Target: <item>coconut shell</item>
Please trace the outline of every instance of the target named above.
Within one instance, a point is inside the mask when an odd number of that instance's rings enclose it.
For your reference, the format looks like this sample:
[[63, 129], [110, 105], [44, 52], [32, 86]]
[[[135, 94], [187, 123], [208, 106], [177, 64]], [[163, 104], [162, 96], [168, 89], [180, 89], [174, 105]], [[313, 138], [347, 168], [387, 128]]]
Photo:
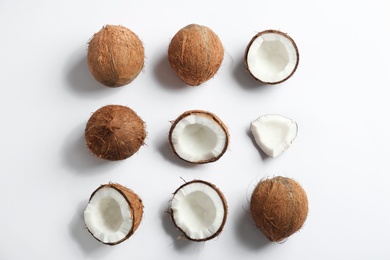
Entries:
[[282, 241], [296, 232], [302, 227], [307, 217], [308, 211], [308, 202], [306, 193], [299, 183], [289, 178], [279, 176], [261, 181], [256, 187], [251, 197], [250, 208], [253, 219], [257, 226], [271, 242], [280, 242]]
[[[251, 39], [246, 48], [245, 53], [245, 58], [244, 62], [245, 66], [246, 69], [253, 79], [260, 82], [260, 83], [265, 84], [273, 85], [285, 82], [287, 80], [294, 74], [298, 66], [299, 62], [299, 53], [298, 48], [294, 40], [287, 34], [283, 32], [276, 30], [269, 29], [271, 30], [266, 30], [258, 33]], [[287, 77], [280, 81], [273, 82], [269, 82], [263, 81], [254, 76], [250, 70], [248, 64], [247, 60], [249, 49], [254, 41], [260, 36], [269, 33], [273, 33], [281, 35], [288, 39], [292, 44], [296, 52], [297, 57], [297, 61], [293, 70]]]
[[[211, 112], [203, 110], [190, 110], [183, 113], [174, 121], [173, 122], [170, 129], [168, 137], [169, 144], [172, 152], [182, 160], [190, 163], [197, 164], [202, 164], [214, 162], [221, 158], [222, 156], [226, 151], [228, 147], [230, 141], [230, 137], [227, 126], [225, 125], [221, 119]], [[196, 161], [197, 162], [188, 161], [184, 159], [175, 151], [174, 146], [172, 140], [172, 135], [173, 131], [178, 123], [184, 118], [191, 115], [195, 115], [204, 117], [210, 119], [215, 122], [222, 127], [222, 128], [226, 135], [226, 142], [222, 152], [218, 155], [220, 156], [215, 157], [210, 160]]]
[[209, 186], [214, 190], [216, 191], [220, 198], [223, 204], [224, 210], [224, 215], [222, 223], [219, 229], [211, 236], [204, 239], [194, 239], [190, 237], [179, 227], [175, 221], [173, 214], [173, 210], [169, 208], [169, 213], [172, 221], [177, 229], [181, 232], [182, 232], [184, 237], [189, 240], [196, 242], [201, 242], [205, 241], [210, 240], [218, 236], [222, 232], [226, 222], [228, 213], [228, 205], [226, 199], [224, 195], [218, 187], [213, 184], [212, 183], [201, 180], [192, 180], [194, 181], [187, 182], [179, 187], [173, 194], [173, 198], [174, 197], [176, 193], [184, 187], [190, 184], [195, 183], [201, 183], [205, 184]]
[[[130, 189], [126, 187], [116, 183], [108, 183], [110, 184], [106, 184], [102, 185], [97, 189], [93, 192], [89, 200], [90, 201], [93, 197], [97, 191], [103, 188], [112, 188], [118, 191], [126, 200], [128, 204], [129, 208], [130, 216], [132, 217], [133, 221], [133, 225], [131, 229], [127, 235], [122, 239], [114, 243], [106, 243], [104, 244], [111, 245], [116, 245], [126, 240], [130, 237], [132, 236], [139, 226], [142, 220], [143, 214], [143, 209], [144, 207], [142, 201], [139, 196]], [[101, 242], [100, 240], [99, 240], [95, 237], [97, 240]], [[89, 230], [88, 231], [93, 235]]]
[[218, 36], [208, 27], [195, 24], [191, 24], [178, 31], [171, 41], [168, 50], [168, 57], [170, 65], [178, 77], [187, 84], [191, 86], [197, 86], [207, 81], [215, 75], [222, 63], [224, 55], [224, 50], [221, 42]]
[[106, 25], [97, 33], [93, 37], [90, 41], [88, 47], [88, 65], [91, 72], [95, 79], [104, 85], [110, 87], [117, 87], [125, 85], [133, 81], [138, 76], [144, 65], [144, 47], [137, 35], [127, 28], [122, 26]]
[[147, 134], [145, 130], [145, 123], [133, 110], [128, 107], [119, 105], [107, 105], [94, 112], [86, 124], [85, 133], [85, 139], [88, 147], [91, 152], [100, 158], [114, 161], [126, 159], [136, 153], [143, 144]]

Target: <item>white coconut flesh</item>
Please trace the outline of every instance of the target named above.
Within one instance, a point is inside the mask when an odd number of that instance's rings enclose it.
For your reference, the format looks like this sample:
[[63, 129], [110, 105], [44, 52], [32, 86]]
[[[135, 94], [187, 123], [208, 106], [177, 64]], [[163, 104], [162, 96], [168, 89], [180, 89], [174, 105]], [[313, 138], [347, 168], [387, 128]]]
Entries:
[[172, 217], [177, 227], [191, 240], [207, 240], [207, 239], [215, 236], [223, 227], [226, 216], [226, 209], [224, 201], [216, 190], [207, 184], [200, 182], [192, 182], [183, 186], [175, 193], [171, 202]]
[[276, 31], [269, 31], [271, 32], [260, 33], [251, 43], [248, 49], [246, 59], [247, 66], [251, 74], [257, 79], [265, 83], [276, 83], [281, 82], [290, 77], [297, 67], [298, 61], [298, 54], [296, 46], [291, 39], [284, 34]]
[[90, 200], [84, 212], [84, 219], [86, 226], [93, 236], [100, 241], [107, 244], [113, 244], [124, 239], [132, 230], [133, 226], [133, 222], [132, 213], [128, 202], [122, 194], [114, 188], [104, 187], [95, 192], [93, 196]]
[[264, 153], [273, 158], [279, 155], [289, 148], [295, 139], [297, 135], [298, 129], [297, 123], [291, 119], [284, 117], [280, 115], [265, 115], [260, 117], [256, 120], [251, 123], [251, 131], [257, 144], [261, 149]]
[[187, 161], [191, 162], [208, 161], [220, 156], [225, 151], [228, 140], [227, 134], [219, 123], [210, 118], [193, 114], [185, 117], [176, 124], [171, 134], [171, 142], [175, 151], [179, 157]]

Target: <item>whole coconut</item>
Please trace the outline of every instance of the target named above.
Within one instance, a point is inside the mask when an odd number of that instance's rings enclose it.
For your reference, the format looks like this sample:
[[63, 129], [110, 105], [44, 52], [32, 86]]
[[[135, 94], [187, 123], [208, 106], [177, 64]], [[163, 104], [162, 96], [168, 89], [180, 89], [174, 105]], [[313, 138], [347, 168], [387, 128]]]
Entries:
[[107, 105], [94, 112], [86, 124], [85, 137], [87, 145], [91, 152], [100, 158], [113, 161], [125, 159], [135, 154], [144, 143], [146, 137], [145, 124], [142, 120], [133, 110], [128, 107], [119, 105]]
[[224, 50], [221, 42], [218, 36], [208, 27], [195, 24], [191, 24], [178, 31], [171, 41], [168, 50], [168, 57], [170, 65], [180, 79], [190, 86], [196, 86], [205, 82], [214, 76], [218, 70], [223, 60], [224, 54]]
[[253, 219], [257, 226], [270, 241], [277, 242], [282, 241], [299, 230], [306, 220], [308, 212], [308, 202], [306, 194], [302, 187], [295, 181], [289, 178], [277, 176], [273, 178], [264, 180], [258, 183], [251, 197], [250, 208]]
[[88, 65], [91, 72], [95, 79], [106, 86], [111, 87], [117, 87], [125, 85], [133, 81], [138, 76], [144, 65], [144, 47], [137, 35], [127, 28], [122, 26], [106, 25], [97, 33], [93, 37], [90, 41], [88, 47]]

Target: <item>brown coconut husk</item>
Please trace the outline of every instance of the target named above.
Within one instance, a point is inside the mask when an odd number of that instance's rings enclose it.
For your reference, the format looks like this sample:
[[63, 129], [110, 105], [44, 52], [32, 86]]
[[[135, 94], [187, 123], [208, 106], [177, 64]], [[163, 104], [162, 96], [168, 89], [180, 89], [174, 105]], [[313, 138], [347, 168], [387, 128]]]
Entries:
[[[172, 152], [182, 160], [190, 163], [197, 164], [202, 164], [214, 162], [220, 159], [227, 149], [230, 141], [230, 137], [227, 126], [225, 125], [221, 119], [211, 112], [203, 110], [190, 110], [183, 113], [174, 121], [173, 122], [170, 129], [168, 137], [169, 144]], [[221, 151], [220, 155], [209, 160], [205, 160], [194, 162], [189, 161], [182, 158], [175, 150], [172, 141], [172, 133], [178, 122], [179, 122], [184, 118], [191, 115], [195, 115], [200, 116], [211, 119], [212, 120], [221, 126], [226, 136], [226, 142], [222, 152]]]
[[[127, 235], [122, 239], [114, 243], [103, 243], [111, 246], [116, 245], [126, 240], [133, 235], [139, 226], [142, 220], [143, 214], [143, 209], [144, 207], [142, 201], [139, 196], [130, 189], [126, 187], [116, 183], [110, 183], [102, 185], [93, 192], [89, 200], [90, 201], [93, 197], [97, 191], [103, 188], [112, 188], [116, 190], [124, 197], [128, 204], [130, 213], [130, 217], [132, 217], [133, 221], [133, 225]], [[95, 237], [99, 242], [103, 242]], [[92, 235], [94, 235], [88, 230]]]
[[226, 222], [228, 213], [228, 206], [227, 201], [224, 195], [217, 186], [209, 182], [201, 180], [192, 180], [194, 181], [187, 182], [179, 187], [173, 194], [173, 198], [175, 195], [179, 190], [187, 185], [194, 183], [201, 183], [205, 184], [209, 186], [217, 192], [223, 204], [224, 210], [224, 217], [222, 223], [220, 227], [212, 236], [202, 239], [194, 239], [185, 234], [185, 232], [179, 227], [175, 221], [173, 211], [170, 207], [169, 211], [170, 217], [172, 221], [175, 226], [183, 235], [186, 239], [196, 242], [201, 242], [205, 241], [210, 240], [218, 236], [222, 232]]
[[215, 75], [222, 63], [224, 55], [224, 51], [223, 46], [218, 36], [208, 27], [195, 24], [191, 24], [178, 31], [171, 41], [168, 50], [168, 57], [170, 65], [180, 79], [190, 86], [197, 86], [207, 81]]
[[85, 140], [90, 151], [95, 155], [103, 159], [114, 161], [126, 159], [136, 153], [143, 144], [147, 134], [145, 130], [145, 123], [133, 110], [128, 107], [119, 105], [107, 105], [94, 112], [86, 124], [85, 133]]
[[125, 85], [133, 81], [138, 76], [144, 65], [144, 47], [137, 35], [127, 28], [122, 26], [106, 25], [97, 33], [93, 37], [90, 41], [88, 47], [88, 63], [90, 71], [97, 81], [108, 87], [117, 87]]
[[[253, 79], [260, 82], [260, 83], [265, 84], [273, 85], [281, 83], [285, 81], [291, 77], [295, 72], [298, 66], [299, 62], [299, 57], [300, 59], [298, 48], [294, 40], [287, 34], [283, 32], [277, 30], [273, 30], [272, 29], [268, 30], [265, 30], [256, 34], [250, 41], [247, 46], [245, 51], [245, 55], [244, 64], [246, 69]], [[248, 66], [247, 59], [249, 49], [252, 44], [255, 40], [257, 38], [263, 34], [267, 34], [265, 33], [272, 33], [279, 34], [285, 37], [290, 40], [295, 49], [297, 57], [297, 61], [295, 66], [292, 72], [285, 79], [275, 82], [269, 82], [263, 81], [255, 77], [250, 70]]]
[[271, 242], [280, 242], [301, 229], [307, 217], [308, 211], [308, 202], [306, 193], [299, 183], [289, 178], [279, 176], [261, 181], [256, 187], [251, 197], [250, 208], [253, 219], [257, 226]]

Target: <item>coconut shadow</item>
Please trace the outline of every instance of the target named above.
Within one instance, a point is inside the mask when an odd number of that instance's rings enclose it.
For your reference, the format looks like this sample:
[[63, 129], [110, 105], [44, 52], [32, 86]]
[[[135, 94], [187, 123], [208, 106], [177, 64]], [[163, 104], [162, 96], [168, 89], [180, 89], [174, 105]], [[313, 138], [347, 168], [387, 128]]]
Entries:
[[243, 208], [238, 217], [237, 224], [235, 229], [236, 233], [236, 236], [238, 240], [243, 246], [248, 248], [248, 249], [256, 251], [261, 249], [267, 246], [271, 245], [271, 243], [261, 232], [256, 226], [252, 220], [251, 213], [245, 210]]
[[160, 210], [161, 214], [162, 224], [163, 228], [168, 235], [172, 238], [174, 248], [178, 251], [185, 251], [196, 252], [200, 253], [204, 246], [204, 242], [196, 242], [186, 239], [183, 235], [175, 226], [170, 216], [169, 211], [169, 202], [165, 207]]
[[162, 56], [158, 59], [158, 60], [154, 68], [154, 74], [159, 83], [168, 90], [175, 91], [183, 89], [183, 90], [187, 88], [188, 86], [176, 76], [169, 63], [167, 54]]
[[110, 168], [114, 166], [120, 164], [117, 162], [113, 162], [98, 158], [91, 153], [88, 149], [83, 135], [85, 126], [86, 125], [82, 124], [72, 130], [66, 138], [65, 138], [61, 157], [64, 158], [64, 163], [67, 167], [71, 168], [73, 172], [86, 174], [87, 173], [91, 173], [95, 174], [100, 173], [105, 173]]
[[269, 86], [256, 80], [255, 80], [247, 70], [245, 66], [245, 59], [244, 55], [240, 57], [239, 62], [236, 63], [233, 74], [234, 78], [237, 82], [240, 87], [246, 90], [260, 90], [265, 89]]
[[95, 80], [88, 68], [86, 49], [81, 53], [80, 49], [69, 62], [67, 66], [67, 77], [68, 85], [71, 91], [83, 97], [83, 98], [87, 97], [92, 99], [97, 98], [106, 98], [109, 94], [113, 94], [121, 89], [121, 87], [113, 88], [107, 87]]
[[168, 161], [180, 167], [190, 169], [200, 165], [193, 164], [182, 160], [177, 156], [174, 154], [170, 147], [168, 139], [165, 140], [161, 141], [160, 142], [158, 148], [158, 149], [160, 153], [166, 161]]
[[74, 238], [73, 241], [76, 241], [80, 249], [84, 254], [86, 256], [98, 253], [100, 257], [100, 255], [104, 255], [108, 253], [107, 246], [97, 241], [88, 231], [85, 226], [83, 216], [83, 211], [87, 204], [86, 200], [79, 203], [77, 210], [69, 224], [69, 229], [70, 235]]
[[270, 157], [264, 153], [261, 149], [257, 144], [252, 133], [251, 134], [251, 130], [248, 128], [246, 132], [248, 137], [251, 139], [252, 143], [256, 148], [258, 151], [263, 161], [266, 161], [270, 159]]

